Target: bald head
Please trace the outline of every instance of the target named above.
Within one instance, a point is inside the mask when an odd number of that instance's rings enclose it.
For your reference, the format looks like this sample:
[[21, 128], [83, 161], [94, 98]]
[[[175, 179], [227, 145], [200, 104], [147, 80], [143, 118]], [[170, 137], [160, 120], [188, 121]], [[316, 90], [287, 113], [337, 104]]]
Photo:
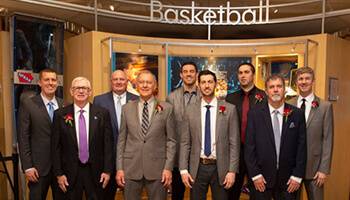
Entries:
[[126, 74], [121, 70], [117, 70], [113, 72], [111, 76], [111, 83], [112, 91], [117, 94], [119, 95], [123, 95], [122, 94], [127, 91], [126, 90], [128, 82]]

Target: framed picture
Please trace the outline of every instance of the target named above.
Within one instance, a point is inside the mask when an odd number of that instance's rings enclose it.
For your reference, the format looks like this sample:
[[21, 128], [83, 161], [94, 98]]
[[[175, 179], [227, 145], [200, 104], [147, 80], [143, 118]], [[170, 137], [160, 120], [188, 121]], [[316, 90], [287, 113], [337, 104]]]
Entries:
[[339, 99], [338, 92], [338, 78], [333, 77], [329, 77], [329, 92], [328, 90], [329, 94], [328, 99], [330, 101], [337, 101]]

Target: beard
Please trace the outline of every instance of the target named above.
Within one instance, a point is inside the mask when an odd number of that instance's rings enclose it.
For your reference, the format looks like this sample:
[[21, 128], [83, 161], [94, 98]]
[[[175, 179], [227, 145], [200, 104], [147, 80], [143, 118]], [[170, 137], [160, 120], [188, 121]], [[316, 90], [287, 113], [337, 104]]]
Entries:
[[278, 94], [274, 94], [273, 96], [272, 94], [271, 100], [275, 102], [277, 101], [281, 101], [282, 100], [282, 96]]

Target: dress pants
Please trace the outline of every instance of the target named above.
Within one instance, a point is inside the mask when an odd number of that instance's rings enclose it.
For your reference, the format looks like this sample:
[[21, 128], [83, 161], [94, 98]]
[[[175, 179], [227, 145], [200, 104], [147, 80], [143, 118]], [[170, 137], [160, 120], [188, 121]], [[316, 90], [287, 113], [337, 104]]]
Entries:
[[172, 200], [183, 200], [185, 191], [185, 186], [182, 181], [181, 175], [179, 170], [177, 167], [173, 169], [172, 176]]
[[51, 171], [50, 171], [48, 175], [44, 176], [39, 176], [38, 182], [28, 182], [29, 192], [29, 196], [30, 200], [46, 200], [47, 195], [49, 187], [51, 186], [51, 188], [53, 199], [57, 199], [56, 198], [58, 191], [58, 187], [57, 180], [53, 175]]
[[163, 186], [160, 179], [156, 180], [148, 180], [144, 178], [140, 179], [142, 180], [135, 180], [127, 179], [125, 180], [124, 197], [125, 200], [141, 200], [143, 188], [146, 187], [148, 198], [150, 200], [166, 200], [167, 198], [167, 191]]
[[227, 200], [228, 198], [228, 193], [226, 189], [224, 189], [223, 185], [220, 185], [218, 175], [217, 168], [216, 164], [209, 164], [205, 165], [201, 163], [200, 162], [196, 178], [192, 186], [192, 188], [190, 194], [190, 199], [193, 200], [206, 200], [207, 198], [207, 194], [209, 186], [209, 184], [211, 188], [212, 198], [214, 200]]
[[[305, 187], [308, 199], [309, 200], [323, 200], [324, 198], [324, 185], [323, 185], [320, 187], [319, 187], [315, 185], [315, 181], [313, 180], [305, 179], [307, 180], [303, 180], [303, 183]], [[300, 188], [298, 192], [297, 199], [300, 200], [301, 198], [301, 192]]]

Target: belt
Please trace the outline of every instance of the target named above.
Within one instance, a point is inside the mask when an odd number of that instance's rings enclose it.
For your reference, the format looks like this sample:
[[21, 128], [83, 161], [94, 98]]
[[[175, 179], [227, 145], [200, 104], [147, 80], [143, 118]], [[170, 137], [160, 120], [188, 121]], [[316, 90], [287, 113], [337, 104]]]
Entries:
[[204, 158], [200, 158], [200, 163], [204, 165], [211, 165], [216, 164], [216, 159]]

